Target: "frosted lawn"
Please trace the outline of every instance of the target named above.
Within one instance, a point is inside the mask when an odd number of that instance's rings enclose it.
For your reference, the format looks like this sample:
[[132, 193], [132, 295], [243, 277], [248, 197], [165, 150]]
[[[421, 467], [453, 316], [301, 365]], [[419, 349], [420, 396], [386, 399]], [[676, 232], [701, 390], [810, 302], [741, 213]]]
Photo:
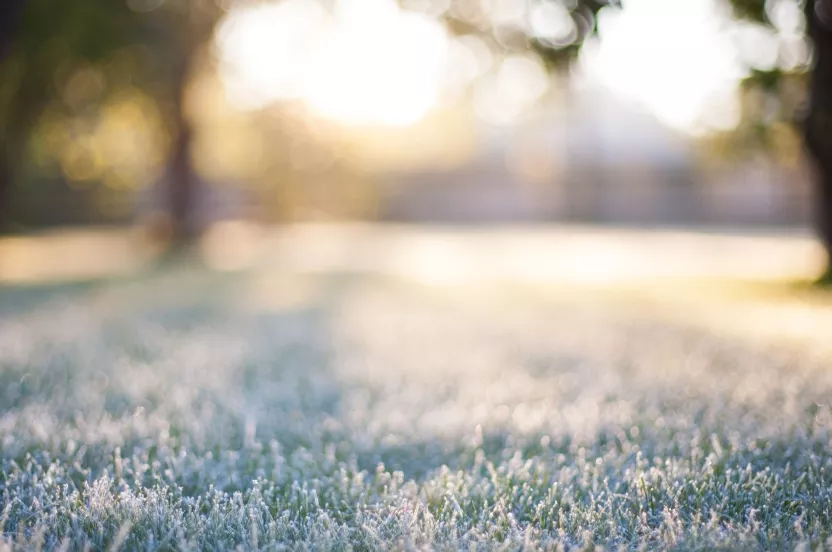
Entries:
[[283, 549], [452, 549], [663, 548], [680, 549], [816, 547], [832, 536], [832, 450], [829, 433], [832, 390], [827, 325], [800, 332], [801, 340], [734, 333], [702, 318], [667, 315], [665, 307], [586, 294], [543, 295], [496, 286], [479, 294], [458, 288], [429, 288], [366, 277], [330, 276], [282, 278], [247, 273], [233, 276], [187, 271], [143, 281], [54, 290], [3, 289], [0, 339], [0, 549]]

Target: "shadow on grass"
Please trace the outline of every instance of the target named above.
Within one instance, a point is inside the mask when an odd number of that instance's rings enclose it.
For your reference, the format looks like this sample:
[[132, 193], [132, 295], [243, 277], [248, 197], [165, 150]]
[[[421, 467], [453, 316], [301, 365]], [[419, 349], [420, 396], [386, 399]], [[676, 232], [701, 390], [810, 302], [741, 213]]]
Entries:
[[75, 298], [89, 294], [95, 289], [109, 280], [107, 279], [84, 279], [86, 280], [67, 281], [52, 283], [13, 284], [0, 284], [0, 318], [19, 315], [37, 308], [47, 303], [58, 299]]
[[[195, 248], [178, 250], [174, 253], [160, 254], [132, 271], [117, 274], [63, 279], [26, 281], [20, 282], [0, 282], [0, 318], [22, 315], [54, 301], [78, 300], [90, 297], [97, 292], [110, 287], [117, 289], [131, 287], [150, 289], [176, 277], [189, 278], [197, 274], [201, 275], [199, 284], [208, 283], [214, 290], [225, 289], [223, 283], [233, 281], [238, 274], [213, 271], [204, 262]], [[216, 299], [217, 294], [208, 294]]]

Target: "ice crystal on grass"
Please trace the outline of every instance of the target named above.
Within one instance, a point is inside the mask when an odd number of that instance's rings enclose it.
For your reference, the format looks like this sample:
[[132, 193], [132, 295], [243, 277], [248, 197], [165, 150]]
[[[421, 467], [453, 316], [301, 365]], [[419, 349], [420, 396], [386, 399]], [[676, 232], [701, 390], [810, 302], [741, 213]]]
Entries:
[[455, 290], [426, 292], [403, 285], [363, 279], [338, 284], [295, 310], [242, 309], [230, 284], [224, 297], [194, 298], [155, 308], [153, 286], [189, 285], [186, 279], [148, 284], [144, 294], [116, 284], [81, 295], [56, 298], [0, 319], [0, 549], [84, 550], [386, 549], [687, 549], [812, 547], [826, 544], [832, 532], [832, 450], [829, 445], [832, 373], [825, 368], [828, 338], [818, 329], [812, 346], [741, 338], [622, 303], [602, 310], [580, 301], [460, 301]]

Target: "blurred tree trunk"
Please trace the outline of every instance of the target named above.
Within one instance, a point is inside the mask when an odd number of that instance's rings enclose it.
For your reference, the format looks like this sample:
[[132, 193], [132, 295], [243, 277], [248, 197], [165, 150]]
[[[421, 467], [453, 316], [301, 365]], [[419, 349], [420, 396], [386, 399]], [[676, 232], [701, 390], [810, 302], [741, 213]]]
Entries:
[[3, 60], [10, 50], [20, 17], [23, 11], [25, 4], [25, 0], [3, 0], [0, 4], [0, 61]]
[[12, 217], [12, 209], [14, 186], [27, 155], [27, 147], [32, 130], [50, 100], [46, 88], [50, 84], [25, 72], [24, 76], [15, 83], [15, 92], [8, 100], [10, 108], [5, 109], [6, 118], [0, 122], [0, 192], [0, 230], [6, 230]]
[[201, 184], [201, 178], [193, 162], [192, 150], [196, 131], [186, 107], [188, 90], [202, 48], [210, 41], [216, 24], [222, 14], [215, 2], [204, 0], [182, 4], [177, 16], [170, 14], [166, 22], [170, 51], [174, 57], [167, 90], [169, 130], [171, 141], [171, 147], [168, 158], [165, 197], [171, 224], [171, 238], [174, 251], [186, 248], [198, 238], [203, 230], [199, 215]]
[[171, 117], [171, 148], [168, 161], [166, 185], [166, 197], [171, 223], [171, 236], [174, 246], [187, 245], [198, 237], [200, 229], [197, 219], [197, 206], [199, 178], [192, 161], [193, 130], [184, 108], [187, 85], [190, 74], [190, 58], [181, 63], [173, 83], [173, 101]]
[[6, 148], [0, 144], [0, 231], [5, 230], [8, 225], [8, 214], [10, 210], [9, 201], [11, 194], [11, 190], [14, 178], [14, 173], [11, 161]]
[[[4, 0], [0, 5], [0, 64], [4, 61], [10, 52], [19, 21], [25, 5], [25, 0]], [[9, 203], [15, 173], [15, 157], [10, 144], [0, 141], [0, 229], [4, 228], [8, 223]]]
[[816, 171], [816, 212], [818, 233], [827, 254], [827, 268], [823, 279], [832, 283], [832, 2], [828, 0], [808, 0], [806, 4], [807, 28], [814, 47], [814, 66], [811, 74], [809, 106], [805, 121], [805, 141]]

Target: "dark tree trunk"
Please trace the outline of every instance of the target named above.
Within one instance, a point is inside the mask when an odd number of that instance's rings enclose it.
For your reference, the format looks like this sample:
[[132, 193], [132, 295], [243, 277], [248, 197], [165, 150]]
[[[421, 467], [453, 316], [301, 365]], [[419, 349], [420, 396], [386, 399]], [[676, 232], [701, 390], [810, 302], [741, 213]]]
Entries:
[[198, 223], [196, 219], [196, 206], [198, 179], [191, 160], [192, 138], [192, 131], [188, 122], [183, 120], [178, 123], [177, 133], [173, 142], [169, 160], [167, 187], [167, 197], [172, 227], [172, 238], [175, 244], [182, 245], [190, 242], [199, 235]]
[[815, 171], [816, 193], [816, 207], [815, 211], [818, 234], [827, 254], [827, 270], [825, 278], [832, 277], [832, 0], [807, 0], [806, 5], [807, 27], [814, 49], [814, 65], [811, 75], [809, 105], [804, 128], [807, 149], [812, 159]]
[[14, 178], [14, 173], [13, 166], [7, 149], [0, 143], [0, 232], [7, 230], [8, 222], [8, 216], [10, 212], [10, 206], [11, 190]]
[[24, 8], [25, 0], [3, 0], [0, 4], [0, 61], [7, 55], [11, 48], [18, 23]]
[[[11, 50], [18, 25], [26, 0], [5, 0], [0, 2], [0, 63], [4, 60]], [[7, 219], [10, 209], [9, 203], [14, 176], [14, 159], [9, 148], [6, 144], [0, 143], [0, 231], [4, 230], [7, 223]]]
[[168, 161], [165, 193], [170, 220], [172, 245], [176, 248], [190, 244], [201, 233], [197, 217], [199, 178], [192, 161], [193, 129], [184, 109], [186, 89], [190, 73], [192, 52], [183, 52], [184, 56], [178, 68], [173, 82], [172, 107], [170, 115], [172, 124], [170, 129], [172, 140]]

